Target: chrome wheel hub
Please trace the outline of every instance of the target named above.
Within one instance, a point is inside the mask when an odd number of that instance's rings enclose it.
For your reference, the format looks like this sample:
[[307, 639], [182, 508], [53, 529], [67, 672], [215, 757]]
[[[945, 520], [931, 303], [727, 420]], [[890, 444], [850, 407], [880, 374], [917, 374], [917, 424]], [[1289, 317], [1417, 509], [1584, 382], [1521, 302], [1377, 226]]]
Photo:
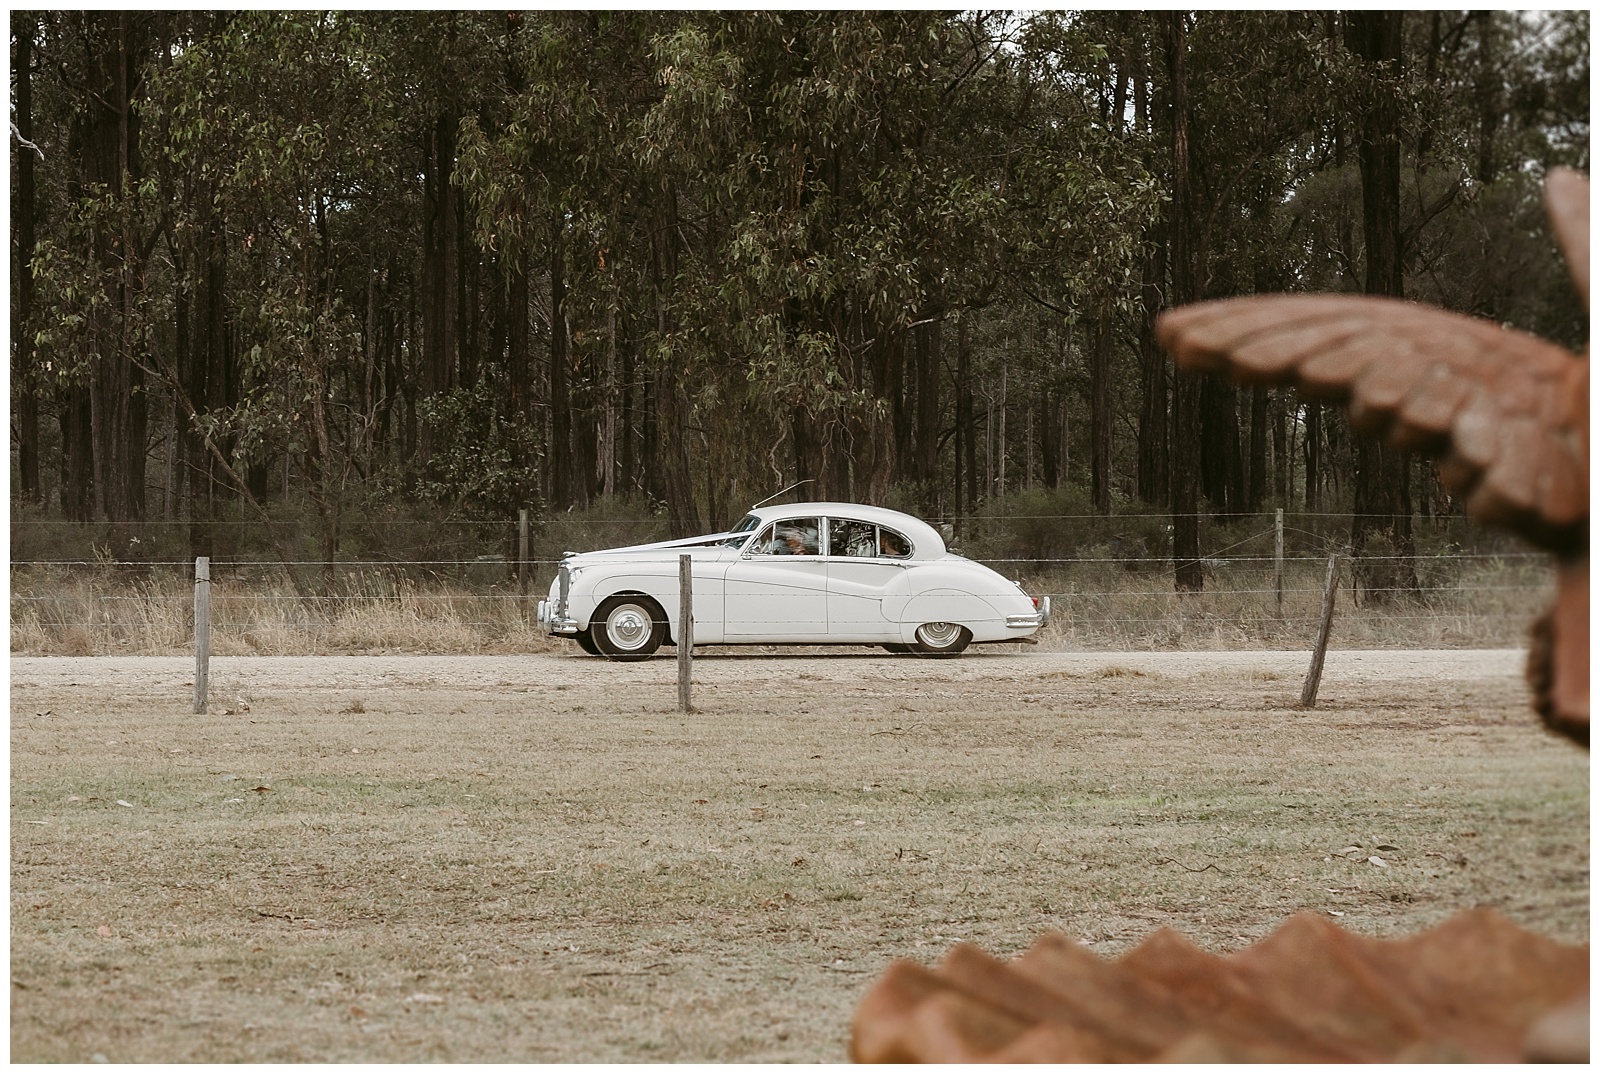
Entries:
[[652, 621], [649, 613], [637, 605], [628, 604], [618, 607], [611, 614], [606, 623], [607, 638], [619, 649], [626, 650], [637, 649], [647, 641], [652, 631]]

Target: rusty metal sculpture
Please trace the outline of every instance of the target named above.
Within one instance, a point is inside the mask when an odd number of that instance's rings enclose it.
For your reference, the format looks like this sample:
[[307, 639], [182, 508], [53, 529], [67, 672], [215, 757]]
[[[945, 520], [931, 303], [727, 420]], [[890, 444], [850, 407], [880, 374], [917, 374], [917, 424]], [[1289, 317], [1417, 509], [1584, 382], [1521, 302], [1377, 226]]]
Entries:
[[[1415, 936], [1386, 940], [1355, 936], [1312, 914], [1295, 915], [1264, 941], [1231, 956], [1212, 956], [1165, 929], [1109, 964], [1056, 933], [1044, 936], [1013, 963], [1001, 963], [970, 944], [957, 945], [933, 970], [911, 961], [896, 962], [871, 988], [857, 1010], [850, 1050], [856, 1061], [1139, 1061], [1588, 1060], [1588, 952], [1528, 933], [1491, 911], [1475, 909]], [[1549, 727], [1588, 747], [1588, 571], [1588, 364], [1585, 356], [1481, 320], [1380, 297], [1276, 295], [1206, 302], [1170, 312], [1157, 323], [1158, 340], [1189, 370], [1226, 372], [1246, 383], [1294, 385], [1309, 398], [1348, 402], [1352, 426], [1402, 449], [1441, 456], [1440, 477], [1477, 521], [1515, 531], [1556, 556], [1557, 601], [1534, 625], [1528, 672], [1535, 705]], [[1553, 229], [1583, 302], [1589, 291], [1588, 180], [1570, 170], [1554, 170], [1546, 186]]]
[[[850, 1050], [858, 1062], [1360, 1061], [1511, 1061], [1522, 1057], [1530, 1027], [1587, 984], [1588, 950], [1565, 946], [1522, 930], [1491, 910], [1474, 910], [1416, 936], [1387, 941], [1349, 934], [1318, 915], [1298, 914], [1255, 946], [1229, 956], [1209, 955], [1171, 930], [1160, 930], [1119, 959], [1108, 963], [1059, 934], [1046, 935], [1012, 963], [999, 962], [972, 945], [958, 945], [932, 970], [906, 960], [895, 964], [877, 981], [858, 1008]], [[1566, 1057], [1559, 1041], [1547, 1057]]]

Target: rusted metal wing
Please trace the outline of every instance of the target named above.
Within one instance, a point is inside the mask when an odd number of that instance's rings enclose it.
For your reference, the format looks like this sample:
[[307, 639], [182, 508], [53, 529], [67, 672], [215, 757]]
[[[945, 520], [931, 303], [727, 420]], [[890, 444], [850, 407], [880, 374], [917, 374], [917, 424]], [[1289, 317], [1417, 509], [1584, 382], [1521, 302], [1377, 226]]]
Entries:
[[876, 982], [857, 1009], [851, 1055], [861, 1062], [981, 1062], [1256, 1061], [1289, 1062], [1424, 1061], [1504, 1062], [1536, 1057], [1581, 1061], [1587, 1057], [1586, 1029], [1579, 1039], [1563, 1006], [1587, 994], [1588, 948], [1562, 945], [1522, 929], [1491, 909], [1462, 912], [1434, 929], [1396, 940], [1349, 934], [1318, 914], [1296, 914], [1262, 942], [1226, 957], [1208, 954], [1170, 930], [1159, 931], [1119, 959], [1106, 961], [1058, 934], [1046, 935], [1012, 963], [998, 961], [972, 945], [959, 944], [933, 969], [908, 961], [896, 963]]

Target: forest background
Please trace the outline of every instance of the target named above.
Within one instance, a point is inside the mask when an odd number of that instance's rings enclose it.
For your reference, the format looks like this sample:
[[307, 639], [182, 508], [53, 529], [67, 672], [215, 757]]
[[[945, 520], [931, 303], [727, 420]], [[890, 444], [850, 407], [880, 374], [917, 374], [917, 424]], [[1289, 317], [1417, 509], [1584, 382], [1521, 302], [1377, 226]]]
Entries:
[[1096, 536], [1169, 561], [1178, 590], [1203, 586], [1201, 527], [1275, 508], [1338, 515], [1369, 597], [1414, 588], [1417, 520], [1460, 518], [1428, 465], [1351, 438], [1340, 414], [1284, 393], [1175, 374], [1150, 332], [1160, 311], [1195, 300], [1266, 291], [1343, 291], [1395, 295], [1475, 314], [1581, 349], [1589, 327], [1543, 222], [1539, 187], [1549, 166], [1589, 167], [1588, 12], [496, 13], [491, 12], [12, 12], [10, 395], [12, 559], [132, 562], [210, 557], [321, 564], [325, 587], [340, 560], [415, 561], [514, 549], [514, 518], [624, 520], [666, 536], [719, 530], [773, 491], [902, 507], [969, 534], [981, 520], [1028, 519], [1036, 555], [1077, 516], [1115, 519]]

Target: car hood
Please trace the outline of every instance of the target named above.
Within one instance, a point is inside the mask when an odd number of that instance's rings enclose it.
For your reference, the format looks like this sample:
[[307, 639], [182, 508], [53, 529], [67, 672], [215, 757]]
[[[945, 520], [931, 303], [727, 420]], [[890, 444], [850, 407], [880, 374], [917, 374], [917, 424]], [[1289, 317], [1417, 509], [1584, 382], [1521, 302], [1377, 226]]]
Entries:
[[680, 555], [698, 548], [713, 547], [735, 534], [728, 532], [599, 550], [585, 553], [567, 553], [563, 561], [574, 567], [615, 557], [646, 561], [664, 560], [674, 560]]

